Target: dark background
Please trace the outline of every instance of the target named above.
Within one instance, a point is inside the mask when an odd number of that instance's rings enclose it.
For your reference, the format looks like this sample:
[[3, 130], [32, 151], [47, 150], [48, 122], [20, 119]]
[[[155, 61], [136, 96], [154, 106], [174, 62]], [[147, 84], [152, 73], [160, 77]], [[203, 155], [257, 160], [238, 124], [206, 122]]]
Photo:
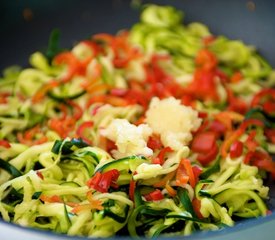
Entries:
[[[0, 70], [12, 64], [27, 65], [29, 55], [34, 51], [46, 49], [48, 38], [52, 29], [58, 27], [61, 31], [61, 46], [65, 48], [70, 47], [79, 40], [86, 38], [94, 33], [103, 32], [107, 32], [114, 33], [123, 28], [128, 28], [133, 24], [138, 21], [139, 12], [130, 6], [131, 0], [39, 0], [0, 0]], [[156, 3], [173, 5], [185, 12], [185, 22], [195, 21], [199, 21], [208, 25], [214, 34], [222, 34], [234, 39], [243, 39], [245, 43], [256, 45], [258, 49], [275, 67], [275, 1], [261, 0], [188, 0], [159, 0], [157, 1], [141, 1], [144, 3], [151, 2]]]

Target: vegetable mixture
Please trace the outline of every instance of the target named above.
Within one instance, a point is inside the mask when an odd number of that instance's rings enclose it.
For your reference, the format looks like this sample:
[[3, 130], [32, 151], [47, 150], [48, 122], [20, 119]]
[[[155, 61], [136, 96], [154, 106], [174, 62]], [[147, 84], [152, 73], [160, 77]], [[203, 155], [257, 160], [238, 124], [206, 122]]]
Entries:
[[260, 217], [271, 213], [267, 206], [269, 188], [265, 184], [265, 179], [275, 178], [275, 165], [270, 154], [275, 152], [275, 88], [275, 73], [270, 66], [257, 52], [254, 47], [246, 45], [240, 41], [213, 35], [205, 25], [196, 22], [183, 25], [183, 13], [170, 6], [145, 5], [142, 10], [140, 21], [128, 30], [122, 30], [115, 35], [100, 33], [80, 42], [70, 50], [61, 49], [58, 44], [59, 32], [53, 30], [46, 53], [36, 52], [30, 56], [30, 68], [10, 67], [4, 71], [0, 83], [0, 209], [2, 219], [17, 224], [72, 235], [95, 237], [107, 237], [118, 235], [156, 237], [160, 235], [188, 235], [199, 230], [214, 230], [233, 225], [240, 219]]

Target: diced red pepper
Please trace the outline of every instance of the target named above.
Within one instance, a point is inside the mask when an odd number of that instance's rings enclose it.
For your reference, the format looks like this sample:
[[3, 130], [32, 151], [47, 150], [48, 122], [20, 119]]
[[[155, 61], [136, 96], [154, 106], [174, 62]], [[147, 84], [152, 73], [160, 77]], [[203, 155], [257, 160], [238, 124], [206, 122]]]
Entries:
[[0, 104], [6, 104], [8, 102], [7, 98], [12, 94], [8, 92], [0, 92]]
[[216, 138], [217, 136], [215, 132], [213, 132], [207, 131], [209, 132], [200, 132], [196, 134], [191, 145], [191, 148], [193, 152], [199, 153], [197, 159], [202, 165], [206, 165], [210, 163], [211, 161], [215, 159], [218, 152], [218, 148], [216, 142]]
[[113, 169], [103, 173], [97, 172], [92, 178], [88, 180], [87, 185], [91, 188], [100, 192], [105, 193], [103, 192], [108, 192], [109, 188], [112, 187], [117, 188], [118, 186], [116, 182], [119, 176], [119, 172], [117, 169]]
[[203, 69], [207, 71], [215, 69], [217, 65], [217, 59], [215, 55], [210, 51], [207, 49], [203, 49], [199, 51], [195, 60], [196, 64]]
[[201, 40], [203, 40], [203, 44], [206, 46], [210, 45], [210, 44], [216, 40], [216, 37], [212, 35], [205, 37]]
[[243, 152], [243, 143], [240, 141], [236, 141], [231, 145], [230, 150], [230, 157], [232, 158], [236, 158], [241, 156]]
[[216, 134], [213, 132], [201, 132], [197, 134], [196, 134], [192, 142], [191, 147], [192, 151], [199, 153], [208, 153], [213, 147], [216, 141]]
[[209, 125], [209, 130], [215, 132], [216, 134], [216, 136], [217, 138], [221, 136], [225, 133], [227, 129], [225, 125], [219, 121], [216, 120], [212, 121]]
[[163, 146], [159, 136], [153, 135], [154, 136], [150, 136], [147, 143], [147, 146], [154, 151], [158, 149], [161, 149]]
[[11, 147], [10, 143], [6, 140], [2, 140], [4, 139], [0, 140], [0, 146], [1, 146], [5, 148], [10, 148]]
[[267, 138], [271, 143], [275, 144], [275, 129], [265, 129], [265, 134]]
[[203, 119], [207, 118], [208, 114], [209, 113], [200, 111], [198, 114], [199, 119], [200, 118], [204, 118]]
[[197, 158], [197, 159], [201, 164], [205, 166], [206, 165], [207, 165], [215, 159], [219, 151], [218, 148], [217, 144], [215, 143], [211, 149], [210, 148], [209, 152], [205, 153], [200, 153]]
[[156, 190], [148, 194], [147, 194], [144, 196], [147, 201], [158, 201], [164, 199], [164, 197], [162, 193], [159, 189], [156, 189]]
[[122, 97], [125, 96], [128, 90], [129, 89], [121, 88], [114, 88], [110, 90], [110, 94], [114, 96]]
[[261, 127], [265, 126], [264, 125], [263, 122], [257, 119], [245, 119], [247, 120], [243, 121], [239, 128], [230, 135], [223, 143], [221, 147], [221, 154], [223, 158], [226, 158], [228, 151], [229, 150], [231, 145], [234, 141], [238, 140], [238, 139], [246, 130], [249, 126], [254, 125]]
[[232, 90], [228, 88], [227, 89], [228, 105], [227, 109], [230, 111], [234, 111], [239, 113], [244, 114], [246, 113], [248, 109], [248, 105], [244, 100], [239, 97], [235, 96]]
[[195, 107], [195, 100], [193, 96], [186, 94], [184, 94], [181, 98], [181, 103], [186, 106]]
[[72, 117], [68, 117], [64, 119], [53, 118], [49, 120], [48, 124], [50, 129], [54, 130], [55, 131], [59, 134], [60, 137], [64, 138], [68, 137], [71, 132], [73, 132], [73, 131], [75, 127], [75, 119], [72, 118]]
[[219, 96], [217, 91], [217, 87], [216, 80], [215, 81], [216, 74], [214, 71], [210, 71], [202, 69], [196, 69], [194, 74], [193, 81], [187, 86], [186, 91], [188, 91], [193, 97], [198, 99], [207, 101], [208, 100], [215, 101], [215, 102], [219, 101]]
[[44, 176], [43, 175], [40, 171], [36, 171], [37, 176], [41, 179], [44, 180]]

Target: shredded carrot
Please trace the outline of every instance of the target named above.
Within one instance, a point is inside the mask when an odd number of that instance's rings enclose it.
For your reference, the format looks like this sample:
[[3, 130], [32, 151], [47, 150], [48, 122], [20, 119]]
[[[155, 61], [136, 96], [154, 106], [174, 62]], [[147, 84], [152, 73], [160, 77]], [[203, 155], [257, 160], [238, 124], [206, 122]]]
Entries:
[[176, 185], [179, 186], [181, 186], [187, 184], [189, 180], [189, 177], [186, 175], [182, 175], [184, 176], [177, 177], [176, 181]]
[[102, 202], [99, 200], [94, 199], [91, 191], [90, 190], [87, 194], [87, 198], [90, 203], [90, 204], [93, 210], [94, 209], [101, 210], [103, 209]]
[[88, 204], [76, 205], [75, 206], [72, 210], [71, 212], [74, 213], [78, 213], [82, 211], [89, 210], [101, 210], [103, 209], [102, 202], [99, 200], [94, 199], [91, 191], [88, 191], [86, 195], [89, 202]]
[[110, 89], [109, 85], [105, 84], [101, 83], [103, 84], [91, 85], [90, 85], [86, 87], [86, 91], [90, 94], [98, 92], [105, 92]]
[[76, 206], [71, 210], [71, 213], [78, 213], [85, 210], [91, 210], [92, 208], [91, 209], [91, 204], [84, 204]]
[[168, 181], [165, 186], [165, 188], [170, 196], [173, 197], [175, 197], [177, 193], [175, 189], [168, 184]]
[[42, 134], [42, 133], [41, 129], [39, 125], [37, 125], [25, 131], [25, 133], [19, 132], [17, 134], [17, 138], [20, 143], [30, 146], [37, 145], [44, 143], [48, 141], [48, 138]]
[[236, 83], [240, 82], [243, 78], [243, 74], [240, 72], [238, 71], [236, 72], [231, 76], [230, 81], [232, 83]]
[[194, 188], [196, 184], [196, 182], [195, 175], [194, 175], [192, 167], [189, 159], [182, 159], [180, 164], [184, 164], [183, 165], [186, 170], [187, 174], [189, 178], [189, 182], [192, 187]]
[[157, 188], [160, 187], [164, 187], [168, 181], [169, 181], [175, 176], [176, 172], [177, 171], [173, 171], [173, 172], [168, 173], [162, 180], [154, 184], [153, 186]]
[[48, 196], [43, 194], [38, 198], [41, 200], [41, 201], [51, 203], [61, 203], [63, 202], [61, 198], [57, 195]]

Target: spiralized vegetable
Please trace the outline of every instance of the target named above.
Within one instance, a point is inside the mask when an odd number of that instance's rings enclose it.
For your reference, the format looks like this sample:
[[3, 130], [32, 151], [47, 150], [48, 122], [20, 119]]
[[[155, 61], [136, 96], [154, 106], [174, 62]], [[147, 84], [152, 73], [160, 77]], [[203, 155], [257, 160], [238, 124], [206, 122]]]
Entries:
[[184, 14], [170, 6], [145, 5], [141, 14], [141, 20], [128, 31], [121, 31], [115, 35], [101, 33], [79, 43], [70, 50], [57, 49], [58, 31], [54, 31], [51, 37], [48, 51], [44, 54], [38, 51], [31, 55], [29, 68], [12, 67], [5, 70], [0, 81], [0, 215], [6, 221], [25, 226], [67, 234], [94, 237], [107, 237], [121, 235], [156, 237], [160, 235], [187, 235], [200, 230], [216, 230], [226, 226], [232, 226], [240, 219], [266, 216], [269, 212], [266, 202], [269, 190], [264, 180], [275, 175], [275, 165], [270, 154], [275, 152], [275, 107], [274, 72], [269, 64], [251, 47], [238, 40], [231, 40], [223, 36], [214, 36], [205, 25], [198, 23], [182, 24]]

